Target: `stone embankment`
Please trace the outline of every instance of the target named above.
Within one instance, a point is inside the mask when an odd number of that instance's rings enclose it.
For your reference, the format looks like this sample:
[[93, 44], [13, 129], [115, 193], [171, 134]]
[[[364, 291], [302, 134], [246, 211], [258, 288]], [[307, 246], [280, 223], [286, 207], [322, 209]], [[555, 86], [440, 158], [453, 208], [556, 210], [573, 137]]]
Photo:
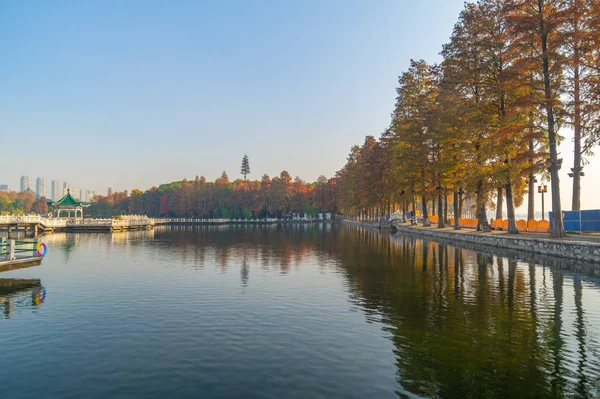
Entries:
[[[555, 239], [546, 234], [524, 233], [510, 235], [503, 231], [485, 232], [480, 232], [465, 229], [457, 230], [450, 228], [424, 227], [398, 223], [393, 223], [400, 233], [423, 237], [434, 240], [441, 239], [451, 242], [469, 243], [488, 248], [498, 248], [547, 256], [556, 257], [600, 264], [600, 236], [570, 235], [565, 238]], [[355, 223], [371, 228], [379, 228], [379, 222], [348, 222]]]

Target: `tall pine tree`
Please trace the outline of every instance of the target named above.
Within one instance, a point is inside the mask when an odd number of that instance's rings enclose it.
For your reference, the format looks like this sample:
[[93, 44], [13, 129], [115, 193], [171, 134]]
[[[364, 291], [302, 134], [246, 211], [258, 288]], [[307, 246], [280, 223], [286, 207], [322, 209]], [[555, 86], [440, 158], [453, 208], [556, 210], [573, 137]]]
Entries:
[[241, 174], [244, 176], [244, 180], [247, 180], [247, 175], [250, 174], [250, 170], [249, 159], [247, 155], [245, 154], [242, 160], [241, 170]]

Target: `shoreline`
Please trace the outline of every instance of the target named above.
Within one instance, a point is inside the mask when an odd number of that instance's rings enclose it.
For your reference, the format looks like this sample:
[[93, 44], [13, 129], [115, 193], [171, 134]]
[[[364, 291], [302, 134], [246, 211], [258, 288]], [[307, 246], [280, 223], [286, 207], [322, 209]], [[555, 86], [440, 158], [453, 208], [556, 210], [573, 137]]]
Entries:
[[[522, 233], [515, 235], [509, 235], [505, 232], [484, 233], [471, 230], [454, 230], [450, 227], [441, 229], [434, 227], [411, 226], [398, 223], [393, 223], [399, 233], [427, 238], [435, 240], [439, 239], [451, 242], [469, 243], [488, 248], [495, 248], [529, 253], [596, 264], [600, 267], [600, 237], [595, 241], [579, 240], [575, 237], [571, 236], [565, 239], [546, 238], [541, 234]], [[365, 227], [379, 229], [379, 222], [367, 222], [344, 220], [345, 223], [357, 224]]]

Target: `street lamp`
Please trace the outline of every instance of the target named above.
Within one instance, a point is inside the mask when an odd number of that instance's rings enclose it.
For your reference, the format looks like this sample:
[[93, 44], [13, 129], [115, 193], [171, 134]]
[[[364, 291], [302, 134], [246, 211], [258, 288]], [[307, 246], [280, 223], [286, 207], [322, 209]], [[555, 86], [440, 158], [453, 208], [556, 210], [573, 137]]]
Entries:
[[544, 186], [539, 185], [541, 186], [538, 186], [538, 193], [542, 194], [541, 195], [542, 214], [542, 220], [546, 220], [544, 218], [544, 193], [548, 192], [547, 191], [547, 185], [542, 185]]

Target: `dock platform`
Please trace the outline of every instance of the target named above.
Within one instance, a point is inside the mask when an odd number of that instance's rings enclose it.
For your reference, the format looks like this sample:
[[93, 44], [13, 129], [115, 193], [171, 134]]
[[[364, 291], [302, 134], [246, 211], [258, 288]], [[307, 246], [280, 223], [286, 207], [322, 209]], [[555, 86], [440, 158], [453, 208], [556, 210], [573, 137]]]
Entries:
[[43, 253], [38, 254], [37, 248], [40, 242], [38, 238], [30, 241], [18, 241], [4, 238], [0, 238], [0, 272], [8, 271], [40, 265], [42, 261], [43, 257], [46, 253], [46, 244], [42, 243], [44, 249]]

